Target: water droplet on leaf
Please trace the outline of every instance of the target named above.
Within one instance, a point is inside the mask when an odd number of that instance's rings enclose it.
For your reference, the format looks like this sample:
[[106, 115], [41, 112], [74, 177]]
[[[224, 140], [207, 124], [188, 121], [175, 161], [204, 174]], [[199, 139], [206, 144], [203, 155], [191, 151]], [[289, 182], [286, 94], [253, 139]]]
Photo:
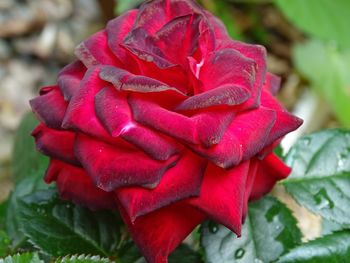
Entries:
[[214, 234], [218, 231], [219, 227], [218, 227], [217, 223], [216, 223], [212, 221], [211, 220], [208, 224], [209, 231]]
[[240, 259], [244, 256], [245, 252], [245, 250], [241, 248], [240, 248], [236, 250], [234, 255], [235, 259]]

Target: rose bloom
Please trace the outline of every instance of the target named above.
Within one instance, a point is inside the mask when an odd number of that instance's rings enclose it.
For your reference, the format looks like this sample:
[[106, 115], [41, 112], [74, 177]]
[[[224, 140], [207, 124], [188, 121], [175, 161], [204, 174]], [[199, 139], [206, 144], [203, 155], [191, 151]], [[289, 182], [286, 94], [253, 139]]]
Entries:
[[269, 192], [276, 182], [290, 174], [290, 169], [272, 152], [283, 136], [301, 125], [302, 121], [288, 113], [274, 97], [279, 87], [279, 78], [266, 71], [266, 50], [261, 46], [245, 44], [231, 39], [221, 21], [191, 0], [146, 1], [138, 10], [131, 10], [109, 22], [104, 30], [98, 32], [80, 44], [76, 49], [77, 60], [67, 66], [59, 73], [57, 85], [42, 88], [39, 96], [31, 101], [31, 107], [41, 122], [33, 132], [39, 151], [50, 157], [50, 164], [45, 176], [46, 183], [56, 182], [61, 197], [92, 209], [119, 209], [132, 237], [149, 263], [167, 263], [167, 257], [197, 225], [207, 219], [214, 220], [240, 235], [242, 223], [247, 213], [247, 201], [256, 199]]

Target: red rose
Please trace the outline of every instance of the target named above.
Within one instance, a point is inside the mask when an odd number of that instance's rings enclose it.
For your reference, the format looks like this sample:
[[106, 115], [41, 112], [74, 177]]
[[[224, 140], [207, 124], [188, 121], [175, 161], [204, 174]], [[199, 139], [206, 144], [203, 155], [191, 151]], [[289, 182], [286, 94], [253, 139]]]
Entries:
[[258, 198], [269, 191], [277, 181], [286, 177], [290, 171], [272, 151], [285, 134], [295, 129], [301, 124], [301, 120], [289, 114], [273, 96], [279, 88], [279, 78], [266, 71], [266, 50], [260, 46], [246, 44], [230, 39], [222, 23], [191, 0], [155, 0], [144, 3], [139, 10], [132, 10], [108, 23], [106, 29], [97, 33], [79, 45], [76, 50], [78, 60], [65, 67], [59, 74], [57, 85], [42, 88], [39, 96], [31, 101], [31, 107], [42, 123], [33, 132], [39, 150], [52, 158], [44, 180], [49, 183], [55, 181], [62, 198], [95, 209], [119, 209], [135, 241], [149, 262], [158, 263], [167, 262], [167, 257], [192, 230], [205, 219], [209, 218], [227, 227], [239, 235], [247, 209], [248, 200]]

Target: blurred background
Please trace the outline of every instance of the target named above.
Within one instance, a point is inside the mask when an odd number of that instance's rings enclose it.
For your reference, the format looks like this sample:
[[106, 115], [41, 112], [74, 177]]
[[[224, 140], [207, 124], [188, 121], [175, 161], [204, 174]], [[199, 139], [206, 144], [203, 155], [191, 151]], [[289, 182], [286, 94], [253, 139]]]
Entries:
[[[329, 127], [350, 127], [350, 1], [346, 0], [228, 0], [200, 0], [199, 3], [223, 20], [232, 38], [251, 43], [263, 44], [268, 50], [268, 70], [282, 77], [282, 87], [278, 96], [287, 109], [304, 119], [305, 123], [298, 131], [290, 135], [283, 141], [282, 150], [287, 151], [297, 138], [303, 134]], [[126, 10], [138, 6], [142, 1], [136, 0], [0, 0], [0, 201], [4, 200], [11, 189], [11, 164], [21, 160], [12, 157], [12, 149], [18, 127], [23, 117], [29, 110], [28, 100], [36, 96], [39, 87], [55, 83], [57, 74], [60, 68], [72, 61], [75, 46], [89, 35], [103, 28], [106, 22]], [[318, 218], [299, 208], [292, 201], [288, 201], [293, 209], [304, 219], [300, 223], [308, 239], [319, 235]], [[286, 198], [281, 189], [277, 188], [274, 193], [280, 198]], [[28, 142], [16, 143], [33, 143], [28, 135]]]

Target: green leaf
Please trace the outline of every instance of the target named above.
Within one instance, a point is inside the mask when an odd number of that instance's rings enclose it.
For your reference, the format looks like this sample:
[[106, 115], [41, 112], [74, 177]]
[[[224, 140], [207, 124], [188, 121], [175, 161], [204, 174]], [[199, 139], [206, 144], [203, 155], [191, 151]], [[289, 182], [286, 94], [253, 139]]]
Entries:
[[350, 131], [332, 129], [334, 130], [327, 130], [308, 135], [299, 140], [291, 149], [287, 156], [286, 160], [287, 164], [293, 168], [291, 176], [283, 182], [286, 189], [299, 204], [320, 215], [327, 220], [331, 220], [346, 227], [350, 226], [350, 210], [346, 208], [350, 207], [350, 196], [349, 192], [350, 186]]
[[139, 250], [135, 244], [132, 240], [125, 240], [122, 245], [118, 250], [118, 252], [117, 263], [134, 263], [142, 258], [142, 255]]
[[23, 119], [16, 133], [12, 159], [13, 161], [13, 166], [12, 170], [15, 182], [19, 182], [22, 179], [28, 176], [28, 172], [36, 170], [42, 165], [47, 166], [48, 162], [48, 158], [41, 154], [37, 151], [35, 145], [34, 140], [30, 135], [32, 131], [36, 126], [38, 122], [35, 118], [32, 113], [28, 113]]
[[[203, 263], [203, 262], [199, 253], [195, 251], [186, 244], [181, 244], [169, 257], [169, 263], [179, 263], [177, 262], [186, 263]], [[118, 250], [117, 263], [146, 263], [145, 259], [142, 256], [135, 244], [130, 240], [125, 242], [123, 246]]]
[[202, 246], [204, 247], [206, 258], [208, 263], [232, 263], [237, 262], [241, 263], [264, 262], [270, 262], [276, 260], [281, 255], [298, 245], [301, 241], [301, 234], [296, 224], [296, 221], [291, 212], [284, 204], [272, 197], [265, 197], [259, 201], [251, 203], [249, 207], [249, 212], [245, 223], [242, 230], [242, 236], [238, 239], [235, 234], [223, 226], [214, 225], [211, 223], [205, 223], [202, 228]]
[[72, 256], [67, 256], [63, 258], [56, 260], [55, 263], [111, 263], [113, 262], [106, 258], [102, 258], [99, 256], [81, 255], [74, 255]]
[[12, 242], [12, 247], [15, 249], [21, 246], [26, 240], [24, 235], [20, 228], [18, 220], [20, 210], [18, 206], [18, 199], [21, 199], [22, 197], [32, 193], [37, 190], [42, 189], [46, 189], [49, 187], [44, 182], [42, 178], [44, 174], [46, 168], [42, 166], [36, 171], [29, 173], [27, 177], [17, 184], [14, 190], [11, 194], [8, 202], [6, 214], [6, 219], [5, 226], [6, 230], [9, 235]]
[[313, 36], [326, 40], [333, 40], [345, 47], [350, 47], [350, 37], [349, 33], [350, 17], [350, 1], [346, 0], [339, 0], [335, 1], [325, 0], [275, 0], [276, 4], [292, 23], [305, 32]]
[[8, 236], [4, 231], [0, 230], [0, 257], [2, 257], [6, 256], [9, 248], [10, 242], [10, 240]]
[[0, 204], [0, 229], [4, 229], [5, 227], [6, 217], [6, 213], [8, 202], [8, 200], [6, 200], [6, 201]]
[[0, 263], [44, 263], [44, 261], [40, 260], [38, 255], [35, 253], [25, 253], [21, 254], [18, 254], [6, 257], [7, 258], [1, 259], [0, 258]]
[[182, 244], [170, 255], [169, 259], [169, 263], [180, 263], [178, 262], [185, 263], [199, 263], [203, 262], [200, 255], [186, 244]]
[[114, 254], [121, 238], [118, 226], [120, 219], [114, 212], [106, 211], [93, 212], [85, 208], [60, 200], [55, 189], [50, 189], [45, 191], [38, 191], [22, 199], [19, 203], [20, 216], [19, 218], [22, 229], [25, 234], [35, 246], [39, 247], [46, 253], [53, 256], [63, 256], [69, 254], [93, 254], [105, 256], [109, 256]]
[[315, 240], [311, 241], [293, 249], [288, 253], [280, 258], [281, 259], [276, 262], [281, 263], [332, 263], [349, 262], [350, 254], [350, 232], [348, 229], [347, 231], [339, 232], [319, 238]]
[[332, 233], [338, 231], [342, 230], [343, 226], [339, 224], [329, 220], [323, 219], [322, 222], [322, 235], [327, 235]]
[[350, 49], [343, 51], [339, 51], [334, 45], [324, 44], [318, 41], [314, 40], [296, 46], [293, 51], [293, 59], [297, 69], [299, 71], [311, 82], [311, 86], [319, 95], [325, 99], [333, 110], [339, 120], [346, 126], [350, 126], [350, 109], [349, 105], [350, 97], [350, 76], [349, 72], [350, 64]]

